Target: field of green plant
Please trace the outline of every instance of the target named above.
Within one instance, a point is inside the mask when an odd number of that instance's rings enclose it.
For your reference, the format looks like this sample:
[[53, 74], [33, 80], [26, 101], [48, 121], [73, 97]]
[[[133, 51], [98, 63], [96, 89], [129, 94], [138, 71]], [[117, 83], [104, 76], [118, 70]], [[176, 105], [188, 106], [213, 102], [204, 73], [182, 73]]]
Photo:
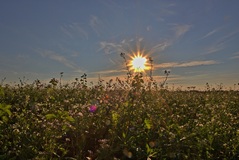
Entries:
[[152, 160], [161, 159], [239, 159], [239, 91], [221, 91], [217, 90], [209, 91], [169, 91], [161, 88], [154, 84], [144, 82], [142, 77], [138, 74], [129, 81], [123, 81], [119, 79], [104, 82], [100, 81], [97, 85], [87, 86], [86, 74], [71, 84], [63, 85], [56, 79], [52, 79], [48, 84], [44, 84], [37, 80], [32, 84], [21, 83], [15, 86], [5, 85], [0, 85], [0, 159], [23, 159], [21, 160], [32, 159], [36, 160], [43, 159], [48, 159], [91, 160], [95, 159], [99, 160], [136, 159]]

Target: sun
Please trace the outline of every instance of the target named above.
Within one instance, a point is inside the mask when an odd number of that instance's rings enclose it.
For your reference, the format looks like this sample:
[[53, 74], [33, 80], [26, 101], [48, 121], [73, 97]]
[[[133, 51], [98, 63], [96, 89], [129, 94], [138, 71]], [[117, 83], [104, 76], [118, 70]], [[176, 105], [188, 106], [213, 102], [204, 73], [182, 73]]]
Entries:
[[146, 65], [147, 59], [141, 55], [139, 54], [137, 55], [132, 58], [131, 65], [132, 67], [130, 68], [134, 70], [134, 72], [142, 72], [147, 68]]

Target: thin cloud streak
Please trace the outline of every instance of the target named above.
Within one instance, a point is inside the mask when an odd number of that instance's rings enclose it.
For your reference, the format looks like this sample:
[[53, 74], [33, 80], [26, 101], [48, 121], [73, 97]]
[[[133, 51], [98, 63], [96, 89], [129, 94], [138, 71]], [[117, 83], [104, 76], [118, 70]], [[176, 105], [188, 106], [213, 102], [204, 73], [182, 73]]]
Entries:
[[171, 68], [186, 67], [192, 67], [196, 66], [209, 65], [219, 64], [219, 62], [213, 60], [210, 60], [206, 61], [194, 61], [181, 63], [177, 62], [164, 63], [160, 64], [154, 65], [155, 68]]
[[239, 29], [238, 29], [234, 31], [233, 31], [230, 33], [218, 39], [215, 43], [208, 47], [206, 49], [205, 53], [201, 54], [204, 55], [206, 55], [219, 52], [220, 51], [226, 48], [227, 46], [227, 44], [226, 43], [231, 40], [232, 40], [235, 35], [239, 33]]
[[239, 59], [239, 52], [237, 52], [232, 55], [235, 55], [229, 58], [230, 59]]
[[107, 74], [118, 73], [127, 72], [124, 70], [120, 70], [116, 69], [118, 70], [107, 70], [95, 72], [90, 73], [92, 74]]
[[218, 52], [224, 49], [225, 49], [225, 45], [222, 43], [217, 43], [215, 44], [210, 46], [206, 48], [206, 52], [202, 54], [205, 55], [206, 55]]
[[229, 59], [239, 59], [239, 55], [235, 55], [237, 56], [230, 57]]
[[113, 53], [122, 51], [122, 45], [117, 43], [107, 42], [104, 41], [100, 42], [100, 50], [99, 48], [98, 52], [102, 50], [103, 50], [105, 54], [111, 54]]
[[185, 34], [191, 29], [191, 25], [185, 24], [180, 25], [178, 24], [173, 24], [173, 26], [172, 30], [174, 31], [173, 34], [172, 38], [170, 39], [165, 40], [153, 46], [151, 50], [148, 52], [152, 53], [159, 52], [165, 51], [164, 50], [172, 45], [173, 45], [174, 42]]
[[63, 56], [62, 56], [58, 54], [53, 51], [49, 50], [44, 50], [46, 51], [38, 51], [42, 57], [45, 57], [58, 62], [66, 66], [67, 67], [73, 69], [78, 71], [76, 72], [83, 72], [80, 68], [79, 66], [78, 66], [73, 62], [69, 60]]
[[71, 38], [73, 38], [77, 35], [87, 40], [89, 37], [88, 38], [88, 33], [81, 27], [79, 23], [72, 23], [72, 24], [61, 26], [60, 28], [62, 32]]
[[154, 52], [161, 52], [165, 50], [165, 49], [171, 45], [172, 44], [168, 41], [164, 41], [164, 42], [159, 43], [152, 47], [153, 48], [149, 51], [153, 53]]
[[96, 16], [92, 15], [90, 19], [90, 23], [89, 24], [90, 26], [99, 37], [100, 34], [100, 30], [103, 26], [103, 24], [101, 20]]
[[[173, 33], [173, 35], [171, 39], [167, 39], [156, 44], [152, 46], [149, 52], [152, 53], [165, 51], [164, 50], [167, 48], [172, 45], [173, 45], [174, 41], [176, 40], [185, 34], [190, 30], [191, 26], [192, 25], [185, 24], [181, 25], [177, 24], [173, 24], [173, 29], [172, 27]], [[134, 40], [136, 42], [136, 46], [138, 43], [142, 43], [144, 41], [144, 37], [139, 37], [141, 38], [135, 39], [131, 38], [130, 40], [124, 39], [119, 42], [121, 43], [115, 43], [111, 42], [103, 41], [100, 42], [100, 48], [98, 51], [98, 52], [103, 50], [106, 53], [104, 54], [108, 54], [124, 52], [128, 49], [131, 48], [130, 46]]]
[[222, 27], [218, 27], [220, 28], [213, 29], [213, 30], [209, 32], [201, 38], [199, 39], [202, 40], [209, 37], [213, 35], [222, 29]]
[[173, 30], [175, 31], [175, 35], [177, 39], [178, 38], [182, 36], [187, 32], [190, 30], [191, 26], [192, 25], [185, 24], [181, 25], [178, 24], [174, 25]]

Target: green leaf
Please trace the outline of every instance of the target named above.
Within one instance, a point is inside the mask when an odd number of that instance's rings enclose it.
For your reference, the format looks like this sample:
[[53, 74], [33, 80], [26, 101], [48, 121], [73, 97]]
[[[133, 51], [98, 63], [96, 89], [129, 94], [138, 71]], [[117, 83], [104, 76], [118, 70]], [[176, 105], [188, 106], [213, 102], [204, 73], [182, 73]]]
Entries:
[[1, 104], [0, 102], [0, 116], [1, 116], [5, 115], [5, 117], [7, 113], [8, 116], [11, 116], [12, 112], [11, 114], [10, 108], [11, 110], [11, 105]]
[[8, 117], [4, 116], [1, 117], [3, 122], [7, 122], [8, 121]]
[[123, 136], [122, 134], [123, 138], [126, 138], [126, 135], [123, 131]]
[[152, 149], [150, 148], [148, 144], [146, 144], [146, 150], [147, 154], [150, 154]]
[[0, 96], [3, 97], [4, 95], [4, 91], [2, 87], [0, 85]]
[[66, 119], [67, 120], [71, 122], [74, 122], [76, 120], [71, 116], [67, 116]]
[[149, 129], [151, 128], [151, 123], [149, 119], [145, 119], [144, 122], [146, 128]]
[[6, 109], [8, 110], [5, 110], [9, 117], [10, 115], [11, 117], [11, 113], [12, 114], [10, 110]]
[[118, 121], [118, 119], [119, 115], [115, 112], [113, 112], [112, 115], [112, 121], [114, 125], [117, 125]]
[[44, 117], [46, 117], [46, 119], [51, 119], [56, 118], [56, 115], [54, 114], [48, 114]]

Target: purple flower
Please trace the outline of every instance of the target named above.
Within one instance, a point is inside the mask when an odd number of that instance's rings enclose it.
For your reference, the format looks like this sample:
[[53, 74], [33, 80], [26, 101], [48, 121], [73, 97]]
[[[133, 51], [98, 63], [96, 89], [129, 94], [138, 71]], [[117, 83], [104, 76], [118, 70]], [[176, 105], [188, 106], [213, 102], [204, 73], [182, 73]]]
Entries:
[[92, 105], [89, 107], [89, 111], [92, 113], [93, 113], [97, 110], [97, 106], [96, 105]]

